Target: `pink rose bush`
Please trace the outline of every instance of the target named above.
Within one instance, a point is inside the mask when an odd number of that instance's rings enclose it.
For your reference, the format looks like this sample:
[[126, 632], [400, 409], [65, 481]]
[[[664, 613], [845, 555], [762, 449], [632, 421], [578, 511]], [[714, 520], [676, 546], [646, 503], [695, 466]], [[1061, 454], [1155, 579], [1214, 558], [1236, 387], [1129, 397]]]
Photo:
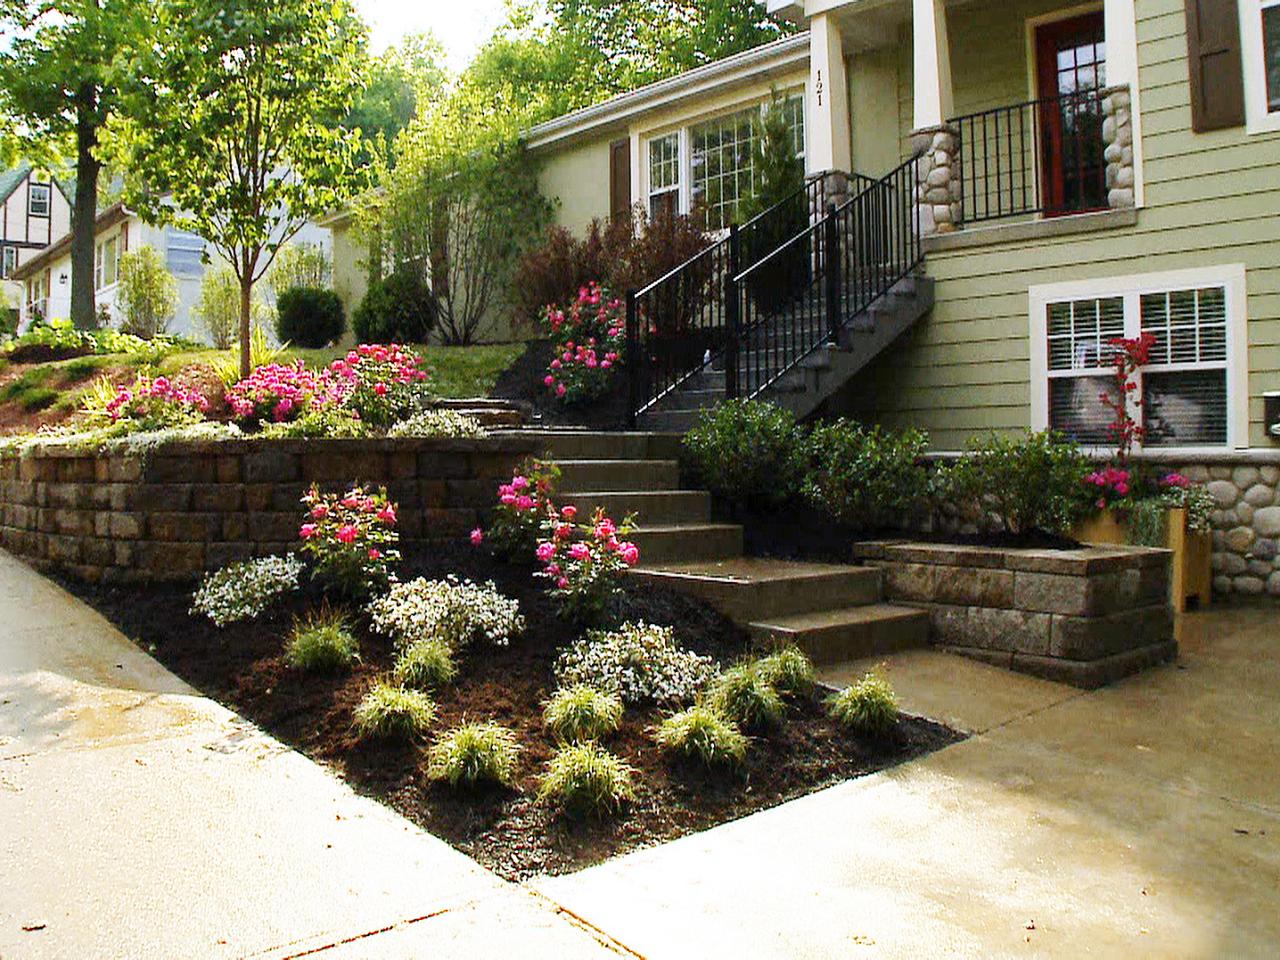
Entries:
[[151, 430], [199, 422], [209, 407], [208, 399], [198, 391], [185, 387], [166, 377], [151, 378], [139, 376], [132, 385], [119, 385], [114, 397], [106, 404], [105, 411], [113, 424], [126, 422], [142, 430]]
[[1112, 466], [1108, 466], [1087, 475], [1084, 479], [1087, 489], [1096, 494], [1095, 505], [1099, 511], [1108, 508], [1129, 497], [1133, 490], [1132, 475], [1130, 471]]
[[535, 557], [542, 566], [537, 575], [546, 579], [553, 585], [552, 594], [565, 618], [586, 622], [594, 621], [602, 615], [609, 600], [617, 593], [620, 579], [625, 571], [639, 562], [641, 552], [627, 538], [634, 530], [634, 518], [628, 518], [618, 525], [599, 508], [587, 524], [574, 523], [578, 512], [570, 506], [558, 511], [551, 506], [541, 524], [542, 538], [535, 549]]
[[401, 345], [362, 344], [330, 364], [328, 373], [341, 387], [345, 404], [371, 426], [385, 428], [413, 414], [429, 396], [426, 386], [431, 376], [422, 357]]
[[515, 562], [525, 562], [536, 547], [544, 518], [553, 508], [551, 498], [560, 475], [559, 467], [532, 458], [520, 466], [510, 480], [498, 487], [498, 499], [488, 531], [480, 530], [472, 532], [472, 541], [477, 547], [487, 540], [495, 550]]
[[298, 534], [302, 542], [301, 552], [310, 558], [314, 575], [347, 595], [357, 597], [385, 587], [391, 577], [391, 566], [401, 558], [396, 547], [399, 541], [397, 507], [389, 501], [384, 490], [372, 493], [357, 485], [343, 494], [324, 494], [314, 484], [302, 498], [306, 513]]
[[251, 375], [228, 389], [226, 395], [227, 402], [238, 419], [255, 423], [269, 422], [280, 423], [291, 421], [328, 407], [342, 405], [346, 396], [345, 385], [327, 372], [308, 370], [302, 360], [291, 364], [266, 364], [255, 369]]
[[544, 318], [550, 330], [555, 352], [544, 380], [545, 387], [557, 398], [568, 404], [597, 398], [607, 391], [614, 370], [621, 364], [625, 348], [625, 311], [623, 301], [612, 296], [596, 282], [580, 290], [577, 299], [566, 309], [548, 307]]

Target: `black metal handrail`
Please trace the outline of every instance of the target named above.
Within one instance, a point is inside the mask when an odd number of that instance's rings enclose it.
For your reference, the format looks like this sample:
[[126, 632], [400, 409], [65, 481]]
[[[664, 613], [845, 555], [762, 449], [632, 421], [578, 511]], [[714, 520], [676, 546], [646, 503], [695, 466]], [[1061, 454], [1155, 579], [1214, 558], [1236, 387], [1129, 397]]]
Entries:
[[917, 154], [880, 180], [872, 182], [839, 207], [830, 204], [826, 217], [732, 278], [734, 334], [725, 349], [726, 395], [755, 397], [779, 381], [823, 345], [838, 340], [846, 324], [883, 297], [919, 266], [923, 256], [916, 202], [916, 176], [920, 158]]
[[962, 222], [968, 224], [1034, 214], [1061, 215], [1107, 208], [1105, 146], [1102, 131], [1104, 117], [1102, 89], [1091, 89], [990, 109], [950, 119], [949, 124], [957, 130]]
[[[819, 216], [826, 203], [826, 174], [809, 178], [801, 189], [739, 226], [731, 226], [726, 236], [637, 292], [627, 294], [627, 346], [630, 404], [633, 417], [689, 381], [690, 377], [702, 370], [709, 355], [720, 355], [730, 335], [728, 284], [743, 267], [758, 260]], [[856, 184], [869, 179], [852, 175]]]

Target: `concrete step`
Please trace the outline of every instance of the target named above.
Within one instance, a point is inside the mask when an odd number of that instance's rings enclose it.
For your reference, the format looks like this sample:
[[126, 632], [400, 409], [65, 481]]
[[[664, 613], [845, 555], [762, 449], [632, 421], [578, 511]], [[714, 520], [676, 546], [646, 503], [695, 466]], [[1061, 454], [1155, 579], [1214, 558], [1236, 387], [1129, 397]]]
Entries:
[[724, 524], [687, 524], [646, 526], [642, 524], [630, 538], [640, 548], [642, 565], [646, 565], [705, 560], [717, 560], [741, 556], [743, 549], [743, 530], [741, 526]]
[[641, 426], [657, 431], [666, 431], [684, 434], [697, 425], [700, 417], [700, 411], [693, 411], [689, 410], [673, 412], [654, 410], [643, 413], [639, 419]]
[[928, 645], [929, 619], [925, 611], [879, 603], [870, 605], [781, 617], [773, 617], [748, 624], [748, 628], [755, 640], [763, 645], [782, 643], [795, 644], [819, 664], [879, 655]]
[[685, 490], [658, 491], [606, 491], [585, 492], [581, 491], [559, 492], [555, 498], [558, 504], [572, 504], [578, 508], [580, 516], [584, 520], [601, 507], [608, 516], [620, 521], [628, 515], [636, 514], [638, 523], [652, 525], [705, 524], [711, 520], [711, 496], [707, 491]]
[[679, 458], [682, 438], [677, 434], [657, 432], [602, 432], [582, 430], [526, 430], [520, 435], [542, 440], [545, 455], [552, 459], [577, 460], [670, 460]]
[[677, 460], [579, 459], [563, 459], [556, 458], [555, 462], [561, 470], [560, 489], [581, 490], [615, 490], [638, 491], [675, 490], [679, 485], [679, 466]]
[[642, 566], [634, 572], [635, 576], [706, 601], [736, 622], [743, 623], [846, 607], [869, 605], [880, 600], [881, 573], [873, 568], [740, 557], [711, 563], [683, 563]]

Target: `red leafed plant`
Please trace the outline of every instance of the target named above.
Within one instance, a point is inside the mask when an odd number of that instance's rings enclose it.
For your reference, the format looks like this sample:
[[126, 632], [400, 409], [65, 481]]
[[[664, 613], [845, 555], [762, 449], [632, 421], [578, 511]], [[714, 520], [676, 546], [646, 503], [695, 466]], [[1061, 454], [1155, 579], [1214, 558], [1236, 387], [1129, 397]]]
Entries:
[[1142, 441], [1145, 431], [1140, 419], [1141, 397], [1137, 396], [1138, 384], [1136, 377], [1139, 370], [1149, 362], [1151, 350], [1156, 342], [1155, 335], [1144, 333], [1135, 338], [1115, 338], [1108, 342], [1115, 352], [1114, 367], [1115, 390], [1101, 393], [1101, 400], [1115, 415], [1108, 429], [1117, 445], [1117, 460], [1122, 463], [1128, 458], [1135, 443]]

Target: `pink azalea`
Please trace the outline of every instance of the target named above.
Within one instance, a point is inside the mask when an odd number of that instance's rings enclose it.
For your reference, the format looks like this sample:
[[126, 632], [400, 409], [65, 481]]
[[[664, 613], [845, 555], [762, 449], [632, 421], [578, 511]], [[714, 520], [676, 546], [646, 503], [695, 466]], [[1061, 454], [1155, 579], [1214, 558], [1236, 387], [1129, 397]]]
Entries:
[[536, 551], [536, 556], [539, 561], [545, 563], [549, 561], [556, 554], [556, 547], [554, 543], [550, 542], [543, 542], [538, 544]]
[[336, 537], [340, 542], [348, 544], [355, 542], [359, 535], [359, 529], [356, 525], [346, 524], [339, 528], [336, 533]]
[[556, 395], [559, 397], [563, 397], [567, 392], [566, 388], [564, 384], [560, 384], [556, 390]]
[[472, 530], [470, 534], [470, 541], [472, 545], [478, 547], [484, 542], [484, 533], [482, 528], [477, 527]]
[[555, 377], [552, 375], [548, 374], [544, 379], [544, 385], [548, 387], [552, 387], [556, 384]]
[[382, 557], [382, 553], [375, 548], [370, 548], [368, 552], [368, 556], [370, 560], [380, 560]]
[[568, 589], [569, 585], [569, 582], [567, 578], [562, 577], [557, 580], [557, 587], [562, 590]]
[[388, 526], [394, 526], [398, 520], [394, 506], [388, 504], [378, 511], [376, 515], [377, 519]]
[[577, 515], [577, 508], [572, 505], [566, 505], [561, 510], [561, 514], [564, 519], [568, 521], [573, 521]]
[[580, 543], [574, 543], [570, 549], [570, 556], [575, 560], [581, 562], [590, 559], [590, 549], [586, 544]]
[[309, 523], [303, 525], [300, 529], [299, 534], [302, 539], [309, 539], [316, 535], [318, 531], [318, 525]]
[[620, 545], [619, 552], [624, 562], [629, 566], [635, 566], [639, 561], [640, 555], [638, 547], [632, 543], [625, 542]]

